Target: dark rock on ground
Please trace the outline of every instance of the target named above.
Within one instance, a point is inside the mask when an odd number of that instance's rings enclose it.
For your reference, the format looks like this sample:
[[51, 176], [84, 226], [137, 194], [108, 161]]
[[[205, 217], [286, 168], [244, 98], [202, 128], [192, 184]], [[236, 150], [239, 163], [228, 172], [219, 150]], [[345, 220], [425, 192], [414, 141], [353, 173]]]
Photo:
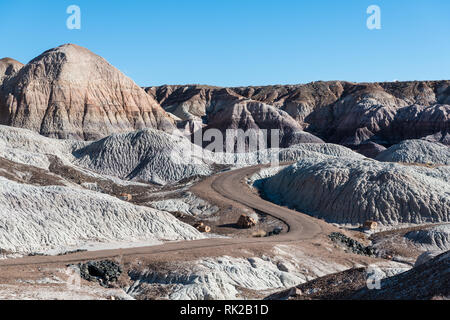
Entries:
[[364, 255], [369, 256], [375, 256], [376, 254], [375, 248], [369, 246], [365, 246], [359, 242], [346, 236], [343, 234], [336, 232], [334, 232], [329, 235], [329, 237], [332, 241], [342, 245], [349, 249], [352, 252], [356, 254]]
[[110, 287], [112, 283], [116, 282], [119, 278], [123, 271], [122, 265], [110, 260], [105, 260], [103, 261], [90, 261], [86, 263], [81, 263], [77, 265], [80, 271], [80, 276], [84, 279], [88, 281], [97, 282], [104, 287]]

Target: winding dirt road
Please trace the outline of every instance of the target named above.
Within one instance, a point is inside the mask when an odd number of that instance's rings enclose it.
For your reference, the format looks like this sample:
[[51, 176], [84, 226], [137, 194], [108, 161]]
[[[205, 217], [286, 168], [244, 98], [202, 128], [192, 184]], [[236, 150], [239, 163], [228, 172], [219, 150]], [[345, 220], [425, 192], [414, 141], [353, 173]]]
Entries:
[[230, 204], [238, 203], [272, 216], [285, 222], [288, 227], [288, 232], [275, 236], [260, 238], [211, 238], [199, 240], [174, 242], [169, 242], [162, 245], [121, 249], [82, 252], [59, 256], [35, 256], [16, 259], [0, 260], [0, 268], [5, 267], [31, 265], [72, 263], [89, 260], [102, 259], [117, 257], [159, 255], [163, 254], [172, 255], [181, 251], [185, 255], [192, 251], [200, 249], [204, 251], [219, 250], [244, 249], [249, 246], [260, 245], [274, 245], [302, 240], [311, 239], [322, 234], [327, 226], [324, 222], [301, 213], [271, 203], [262, 199], [249, 188], [244, 180], [265, 166], [259, 165], [220, 173], [210, 177], [201, 182], [203, 189], [226, 198]]

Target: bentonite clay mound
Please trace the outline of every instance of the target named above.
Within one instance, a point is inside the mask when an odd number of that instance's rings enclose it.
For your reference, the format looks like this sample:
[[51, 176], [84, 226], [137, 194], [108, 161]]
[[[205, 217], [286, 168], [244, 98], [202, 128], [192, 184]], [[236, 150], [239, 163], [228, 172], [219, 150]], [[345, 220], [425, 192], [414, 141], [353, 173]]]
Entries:
[[173, 126], [173, 121], [153, 98], [131, 80], [99, 56], [84, 48], [72, 44], [68, 44], [47, 51], [27, 64], [18, 72], [3, 83], [2, 92], [0, 96], [0, 124], [4, 124], [33, 130], [48, 137], [94, 140], [118, 132], [123, 132], [150, 127], [166, 130], [171, 130]]
[[416, 163], [425, 164], [450, 165], [450, 147], [440, 143], [423, 140], [407, 140], [393, 146], [382, 152], [375, 158], [380, 161], [391, 162]]
[[289, 205], [303, 212], [325, 219], [330, 222], [349, 224], [361, 224], [368, 220], [372, 220], [388, 225], [394, 225], [398, 223], [428, 223], [450, 221], [450, 168], [446, 166], [431, 168], [385, 163], [367, 159], [331, 158], [322, 160], [312, 159], [302, 160], [293, 165], [286, 168], [264, 182], [263, 186], [265, 194], [273, 201]]

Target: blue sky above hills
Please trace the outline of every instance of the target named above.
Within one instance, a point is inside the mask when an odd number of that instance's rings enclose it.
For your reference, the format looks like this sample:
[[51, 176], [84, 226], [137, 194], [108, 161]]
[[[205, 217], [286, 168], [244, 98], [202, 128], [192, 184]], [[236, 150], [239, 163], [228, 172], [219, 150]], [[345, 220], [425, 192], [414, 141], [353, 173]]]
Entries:
[[[209, 0], [176, 1], [170, 0], [125, 1], [49, 0], [5, 0], [0, 2], [0, 25], [2, 32], [0, 56], [8, 56], [25, 63], [47, 49], [66, 43], [74, 43], [86, 47], [105, 58], [141, 85], [179, 84], [196, 83], [224, 86], [304, 83], [319, 80], [375, 81], [450, 79], [450, 18], [450, 1], [446, 0], [381, 0], [311, 1], [289, 0], [268, 1], [264, 0], [229, 0], [225, 1]], [[74, 4], [81, 8], [81, 30], [70, 30], [66, 28], [67, 7]], [[381, 10], [381, 30], [369, 30], [366, 25], [368, 5], [377, 4]]]

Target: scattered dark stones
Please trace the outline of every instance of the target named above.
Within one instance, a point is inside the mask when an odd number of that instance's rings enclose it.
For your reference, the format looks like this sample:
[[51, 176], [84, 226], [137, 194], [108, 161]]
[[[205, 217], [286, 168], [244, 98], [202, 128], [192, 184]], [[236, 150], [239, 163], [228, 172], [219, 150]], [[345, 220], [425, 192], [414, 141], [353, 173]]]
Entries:
[[329, 235], [329, 237], [333, 242], [338, 243], [344, 246], [352, 252], [356, 254], [368, 256], [376, 256], [376, 249], [370, 246], [365, 246], [359, 242], [344, 235], [344, 234], [336, 232], [334, 232]]
[[105, 260], [103, 261], [90, 261], [86, 263], [81, 263], [76, 265], [79, 269], [81, 278], [93, 282], [98, 282], [101, 286], [106, 287], [111, 287], [115, 281], [116, 283], [123, 271], [122, 266], [115, 262], [110, 260]]
[[36, 252], [31, 252], [33, 253], [29, 253], [28, 256], [32, 257], [37, 256], [48, 256], [48, 254]]
[[64, 252], [58, 254], [58, 256], [62, 256], [72, 254], [84, 252], [88, 252], [87, 251], [86, 249], [75, 249], [77, 250], [73, 250]]

